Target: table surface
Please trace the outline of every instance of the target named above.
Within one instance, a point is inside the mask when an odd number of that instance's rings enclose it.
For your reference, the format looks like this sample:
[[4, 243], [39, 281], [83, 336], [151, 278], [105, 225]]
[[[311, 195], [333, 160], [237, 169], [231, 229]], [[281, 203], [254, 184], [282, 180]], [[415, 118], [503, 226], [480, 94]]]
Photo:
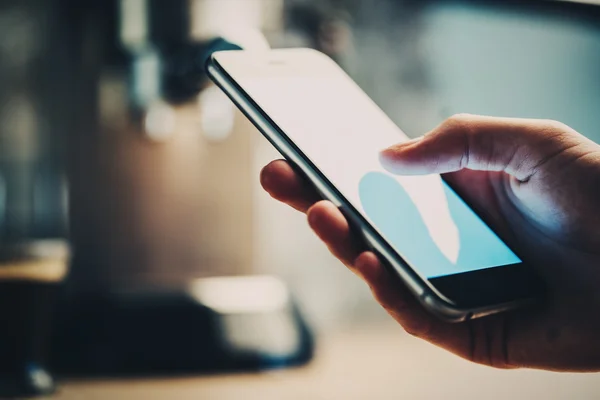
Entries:
[[390, 326], [330, 334], [320, 338], [315, 359], [305, 367], [264, 373], [155, 379], [79, 381], [63, 382], [53, 400], [95, 399], [146, 399], [195, 399], [245, 399], [441, 399], [600, 399], [600, 374], [570, 374], [525, 370], [506, 371], [483, 367], [466, 362], [430, 345], [408, 336], [399, 328]]

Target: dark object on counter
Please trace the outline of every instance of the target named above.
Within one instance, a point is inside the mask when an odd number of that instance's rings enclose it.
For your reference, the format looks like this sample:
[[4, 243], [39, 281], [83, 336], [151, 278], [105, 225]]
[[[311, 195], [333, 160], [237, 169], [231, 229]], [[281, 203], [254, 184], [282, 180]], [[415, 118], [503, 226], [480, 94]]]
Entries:
[[49, 329], [53, 303], [59, 291], [60, 285], [56, 283], [24, 280], [0, 281], [0, 398], [41, 395], [52, 393], [55, 389], [54, 381], [45, 366], [47, 330]]
[[66, 242], [59, 240], [32, 241], [0, 245], [0, 398], [8, 398], [28, 396], [45, 395], [53, 392], [55, 388], [54, 381], [46, 366], [54, 306], [59, 297], [63, 279], [66, 273], [69, 251]]
[[184, 290], [161, 291], [142, 289], [98, 294], [79, 295], [74, 303], [67, 298], [59, 316], [55, 333], [52, 362], [53, 371], [60, 376], [137, 376], [258, 370], [303, 364], [313, 356], [313, 340], [285, 285], [273, 277], [224, 277], [197, 280]]

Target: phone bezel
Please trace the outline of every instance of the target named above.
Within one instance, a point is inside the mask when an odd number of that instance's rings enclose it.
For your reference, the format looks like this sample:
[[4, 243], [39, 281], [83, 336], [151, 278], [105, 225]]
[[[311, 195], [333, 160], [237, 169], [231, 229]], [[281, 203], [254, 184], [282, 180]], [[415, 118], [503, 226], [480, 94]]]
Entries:
[[[538, 282], [536, 278], [523, 262], [510, 266], [501, 266], [458, 274], [454, 274], [438, 278], [427, 278], [420, 276], [384, 238], [371, 225], [361, 214], [337, 189], [329, 180], [260, 107], [253, 100], [223, 67], [219, 63], [217, 59], [218, 54], [232, 51], [215, 52], [207, 61], [206, 69], [209, 76], [226, 94], [240, 110], [278, 151], [304, 176], [314, 185], [323, 198], [331, 201], [342, 211], [358, 234], [364, 239], [366, 245], [384, 260], [384, 264], [396, 274], [427, 309], [447, 321], [456, 322], [504, 311], [535, 300], [537, 291], [531, 282]], [[464, 304], [457, 304], [452, 298], [461, 298], [464, 294], [464, 282], [471, 282], [475, 274], [479, 280], [483, 277], [494, 277], [485, 287], [497, 289], [483, 292], [483, 298], [472, 299]], [[442, 282], [447, 293], [443, 294], [431, 281]], [[527, 282], [527, 286], [522, 285], [515, 291], [515, 276], [518, 282]], [[293, 51], [289, 50], [271, 50], [278, 53], [277, 58], [286, 57], [280, 53]], [[307, 51], [316, 53], [321, 57], [325, 55], [310, 49], [296, 49], [296, 51]], [[512, 278], [509, 286], [507, 277]], [[504, 271], [513, 271], [507, 275]]]

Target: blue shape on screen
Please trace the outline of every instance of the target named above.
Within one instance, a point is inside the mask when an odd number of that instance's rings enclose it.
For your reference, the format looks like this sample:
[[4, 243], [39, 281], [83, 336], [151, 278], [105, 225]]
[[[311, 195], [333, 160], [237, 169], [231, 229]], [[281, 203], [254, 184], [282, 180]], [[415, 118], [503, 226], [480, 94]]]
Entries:
[[411, 265], [428, 278], [516, 263], [521, 261], [472, 210], [459, 198], [457, 194], [444, 183], [443, 185], [446, 199], [451, 216], [458, 229], [460, 248], [457, 264], [452, 263], [440, 250], [431, 237], [418, 209], [402, 185], [390, 175], [379, 172], [369, 172], [359, 182], [359, 192], [363, 210], [377, 228]]

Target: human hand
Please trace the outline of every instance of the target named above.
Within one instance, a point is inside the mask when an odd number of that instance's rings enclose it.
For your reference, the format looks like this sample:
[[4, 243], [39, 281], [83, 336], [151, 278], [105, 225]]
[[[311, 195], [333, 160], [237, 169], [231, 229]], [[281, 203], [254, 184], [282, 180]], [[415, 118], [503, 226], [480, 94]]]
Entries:
[[402, 143], [385, 150], [381, 155], [382, 164], [392, 173], [407, 175], [441, 173], [469, 203], [482, 212], [493, 228], [544, 278], [549, 291], [548, 301], [541, 307], [517, 310], [457, 324], [446, 323], [426, 312], [401, 283], [384, 269], [376, 255], [364, 249], [340, 211], [331, 202], [321, 201], [315, 191], [282, 160], [274, 161], [262, 170], [261, 184], [273, 197], [307, 214], [310, 226], [336, 257], [367, 282], [379, 302], [408, 332], [472, 361], [500, 368], [530, 367], [554, 370], [600, 370], [600, 240], [600, 147], [564, 125], [554, 121], [507, 119], [460, 115], [451, 118], [419, 140]]

